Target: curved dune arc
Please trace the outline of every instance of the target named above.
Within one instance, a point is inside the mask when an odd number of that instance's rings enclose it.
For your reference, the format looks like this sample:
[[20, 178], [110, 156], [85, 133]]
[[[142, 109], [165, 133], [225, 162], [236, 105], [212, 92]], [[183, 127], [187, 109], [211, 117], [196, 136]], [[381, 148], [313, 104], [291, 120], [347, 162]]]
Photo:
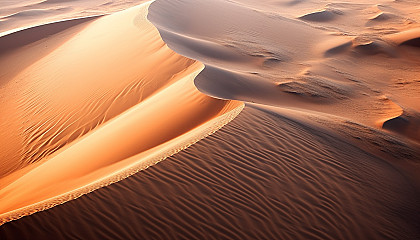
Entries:
[[[20, 101], [20, 106], [26, 106], [25, 110], [34, 112], [35, 121], [49, 121], [48, 116], [63, 115], [71, 111], [79, 110], [81, 116], [76, 125], [91, 124], [89, 133], [82, 137], [71, 139], [73, 129], [60, 130], [57, 134], [49, 136], [47, 132], [55, 132], [47, 128], [40, 138], [34, 138], [30, 142], [43, 146], [52, 142], [56, 138], [73, 140], [59, 150], [45, 159], [35, 168], [15, 180], [0, 190], [0, 224], [68, 201], [88, 192], [122, 179], [163, 159], [181, 150], [215, 131], [233, 119], [243, 108], [243, 103], [212, 98], [198, 91], [193, 83], [194, 77], [205, 67], [200, 63], [183, 57], [170, 50], [160, 38], [159, 33], [146, 18], [149, 2], [116, 14], [104, 17], [94, 22], [76, 36], [24, 71], [18, 78], [33, 76], [39, 83], [51, 77], [51, 69], [58, 67], [61, 75], [53, 74], [57, 78], [55, 84], [69, 84], [70, 89], [57, 87], [55, 92], [41, 84], [29, 90], [32, 97], [28, 103]], [[83, 103], [95, 99], [99, 101], [115, 98], [106, 108], [99, 108], [98, 112], [117, 106], [112, 118], [103, 123], [96, 121], [91, 112], [84, 113]], [[50, 105], [61, 108], [54, 114], [44, 109], [36, 109], [40, 101], [47, 101], [43, 98], [51, 101]], [[116, 59], [96, 59], [97, 62], [89, 64], [94, 59], [95, 49], [107, 49], [108, 55]], [[146, 95], [133, 104], [134, 100], [123, 97], [131, 90], [139, 90]], [[120, 23], [128, 36], [116, 36], [106, 30]], [[122, 85], [122, 91], [116, 95], [106, 95], [107, 91], [112, 91], [114, 86]], [[138, 44], [134, 41], [139, 35], [155, 41]], [[91, 42], [92, 36], [105, 34], [106, 41]], [[144, 59], [152, 60], [142, 67], [130, 61]], [[140, 73], [142, 81], [133, 85], [133, 81]], [[73, 63], [80, 67], [80, 72], [72, 72], [74, 68]], [[124, 29], [124, 24], [131, 24], [135, 27]], [[61, 120], [53, 122], [54, 126], [62, 124]], [[73, 92], [80, 94], [79, 99], [74, 98]], [[103, 95], [88, 92], [104, 91]], [[80, 60], [84, 66], [71, 60]], [[130, 29], [139, 31], [131, 35]], [[132, 41], [117, 42], [125, 38]], [[75, 46], [84, 45], [81, 50]], [[145, 75], [141, 72], [148, 71]], [[80, 76], [84, 81], [80, 82]], [[99, 124], [103, 125], [95, 128]]]
[[[0, 177], [6, 176], [33, 163], [39, 162], [89, 132], [180, 79], [185, 72], [195, 61], [177, 54], [168, 48], [161, 38], [156, 28], [146, 19], [147, 9], [143, 7], [137, 7], [104, 17], [93, 22], [41, 59], [35, 62], [8, 81], [9, 84], [0, 90], [0, 98], [5, 99], [0, 106], [0, 112], [9, 113], [0, 115], [0, 146], [0, 159], [3, 159], [5, 168], [0, 168]], [[45, 47], [42, 42], [40, 45], [16, 50], [22, 58], [31, 50], [35, 52]], [[52, 36], [49, 41], [60, 42], [60, 36]], [[11, 137], [16, 140], [14, 144], [10, 144], [7, 139]], [[20, 61], [17, 57], [15, 65], [20, 65]], [[15, 146], [21, 146], [19, 150]], [[44, 42], [50, 46], [49, 42]]]
[[[123, 179], [168, 157], [216, 131], [237, 116], [245, 106], [241, 102], [217, 100], [210, 98], [193, 89], [193, 74], [178, 82], [173, 86], [154, 96], [144, 103], [136, 106], [96, 131], [77, 142], [48, 161], [1, 190], [0, 195], [2, 200], [0, 224], [38, 211], [46, 209], [73, 199], [101, 187]], [[148, 141], [164, 142], [168, 136], [162, 133], [168, 131], [177, 132], [190, 121], [197, 122], [199, 118], [204, 123], [183, 134], [173, 138], [146, 151], [140, 152], [142, 144], [147, 145]], [[171, 120], [163, 119], [154, 111], [168, 111], [166, 117]], [[176, 115], [183, 114], [187, 121], [176, 121]], [[192, 109], [198, 105], [206, 105], [197, 112], [191, 113]], [[172, 108], [177, 105], [187, 105], [187, 107], [174, 109]], [[156, 108], [155, 104], [168, 106], [165, 108]], [[168, 95], [172, 94], [161, 102], [162, 95]], [[156, 139], [150, 139], [150, 134], [156, 134]], [[177, 101], [182, 95], [190, 95]], [[164, 123], [170, 124], [160, 129]], [[124, 138], [124, 144], [120, 143]], [[94, 161], [86, 162], [95, 159]]]

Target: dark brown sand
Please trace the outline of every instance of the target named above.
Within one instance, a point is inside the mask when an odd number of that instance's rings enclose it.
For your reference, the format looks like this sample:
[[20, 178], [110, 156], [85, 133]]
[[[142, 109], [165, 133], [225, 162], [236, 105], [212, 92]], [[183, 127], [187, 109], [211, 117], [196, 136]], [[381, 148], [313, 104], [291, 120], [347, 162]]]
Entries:
[[419, 193], [404, 175], [385, 161], [349, 143], [326, 128], [319, 127], [308, 121], [297, 120], [287, 109], [276, 113], [253, 106], [248, 106], [237, 118], [213, 135], [151, 168], [127, 179], [51, 209], [3, 225], [0, 229], [1, 239], [414, 239], [419, 239]]

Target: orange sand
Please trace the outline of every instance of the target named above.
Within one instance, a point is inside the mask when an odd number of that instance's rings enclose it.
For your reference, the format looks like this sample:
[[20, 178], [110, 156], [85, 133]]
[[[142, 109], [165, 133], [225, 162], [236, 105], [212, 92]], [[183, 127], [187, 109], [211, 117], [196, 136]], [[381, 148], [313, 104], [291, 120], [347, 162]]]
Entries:
[[[0, 6], [0, 68], [0, 223], [9, 222], [0, 227], [0, 238], [27, 238], [206, 239], [420, 239], [420, 177], [420, 68], [420, 9], [417, 1], [359, 0], [350, 1], [280, 0], [158, 0], [129, 8], [137, 3], [129, 1], [30, 0], [22, 2], [6, 0]], [[168, 157], [166, 161], [131, 177], [127, 177]], [[64, 205], [41, 211], [68, 201]], [[17, 221], [10, 221], [36, 212]]]
[[[239, 102], [214, 99], [199, 92], [193, 84], [194, 77], [203, 69], [203, 65], [172, 52], [160, 39], [158, 32], [146, 18], [148, 3], [91, 22], [75, 35], [63, 34], [56, 35], [59, 42], [62, 35], [69, 36], [67, 40], [20, 72], [6, 83], [3, 91], [7, 96], [1, 112], [7, 112], [3, 135], [20, 137], [23, 144], [10, 144], [8, 138], [2, 138], [2, 154], [16, 153], [10, 157], [4, 157], [3, 164], [8, 165], [2, 172], [5, 184], [0, 191], [0, 215], [2, 222], [58, 204], [134, 173], [165, 158], [218, 129], [239, 112], [243, 104]], [[24, 46], [16, 49], [16, 54], [38, 48], [45, 43], [32, 46]], [[12, 90], [18, 83], [19, 93]], [[54, 41], [54, 37], [46, 41]]]

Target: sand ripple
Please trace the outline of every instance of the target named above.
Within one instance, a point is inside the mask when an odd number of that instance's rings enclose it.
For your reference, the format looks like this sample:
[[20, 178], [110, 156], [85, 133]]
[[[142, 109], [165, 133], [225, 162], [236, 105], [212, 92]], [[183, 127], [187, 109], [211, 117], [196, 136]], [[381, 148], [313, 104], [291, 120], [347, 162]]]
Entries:
[[51, 237], [58, 239], [100, 238], [107, 239], [414, 239], [419, 236], [419, 210], [418, 194], [403, 175], [384, 161], [352, 145], [326, 130], [288, 115], [288, 111], [272, 112], [248, 106], [235, 120], [211, 136], [144, 172], [60, 206], [4, 225], [0, 231], [1, 236], [21, 239]]

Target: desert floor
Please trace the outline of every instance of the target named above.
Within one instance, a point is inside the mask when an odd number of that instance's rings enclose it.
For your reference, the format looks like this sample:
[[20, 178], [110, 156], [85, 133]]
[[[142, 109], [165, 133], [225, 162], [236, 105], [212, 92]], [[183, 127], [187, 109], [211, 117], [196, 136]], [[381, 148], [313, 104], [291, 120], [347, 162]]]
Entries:
[[420, 239], [420, 5], [415, 0], [322, 0], [158, 0], [152, 1], [4, 0], [0, 5], [0, 192], [0, 239]]

